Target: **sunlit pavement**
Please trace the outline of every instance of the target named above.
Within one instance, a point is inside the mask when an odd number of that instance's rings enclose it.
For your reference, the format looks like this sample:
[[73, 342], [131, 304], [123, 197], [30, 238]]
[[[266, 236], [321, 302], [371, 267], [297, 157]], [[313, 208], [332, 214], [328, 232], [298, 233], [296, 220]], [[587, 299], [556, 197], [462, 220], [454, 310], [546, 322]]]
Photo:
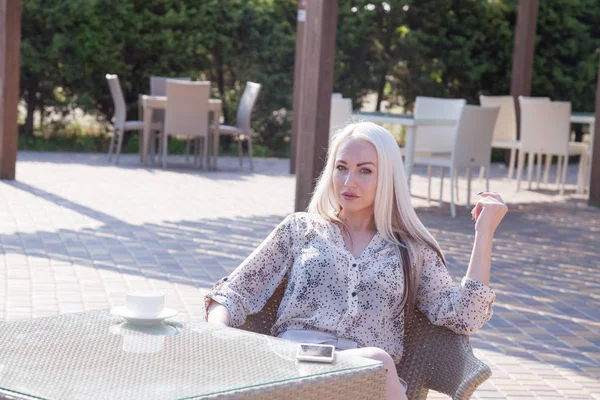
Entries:
[[[200, 171], [185, 164], [183, 157], [172, 156], [169, 169], [142, 168], [136, 155], [124, 155], [119, 166], [108, 164], [105, 155], [20, 152], [18, 158], [16, 181], [0, 181], [0, 318], [11, 320], [114, 307], [124, 303], [124, 294], [131, 289], [155, 288], [167, 293], [167, 305], [178, 310], [181, 316], [194, 318], [202, 316], [202, 295], [214, 281], [233, 270], [294, 207], [295, 182], [287, 159], [255, 159], [255, 170], [240, 169], [238, 158], [220, 158], [218, 171]], [[496, 234], [491, 284], [497, 294], [494, 317], [471, 341], [477, 355], [493, 368], [493, 377], [481, 386], [474, 398], [600, 399], [600, 209], [587, 208], [584, 196], [574, 194], [577, 165], [570, 165], [566, 195], [561, 197], [553, 184], [532, 192], [525, 183], [517, 194], [515, 181], [506, 181], [504, 165], [494, 165], [489, 188], [502, 194], [511, 209]], [[449, 180], [445, 178], [444, 205], [426, 201], [427, 185], [426, 170], [417, 168], [412, 180], [414, 204], [423, 221], [439, 241], [449, 261], [451, 273], [458, 281], [466, 270], [473, 238], [473, 224], [465, 204], [466, 179], [461, 177], [457, 218], [449, 216]], [[471, 202], [475, 202], [484, 184], [473, 178]], [[439, 178], [433, 177], [432, 198], [439, 198]], [[429, 398], [445, 398], [432, 393]]]

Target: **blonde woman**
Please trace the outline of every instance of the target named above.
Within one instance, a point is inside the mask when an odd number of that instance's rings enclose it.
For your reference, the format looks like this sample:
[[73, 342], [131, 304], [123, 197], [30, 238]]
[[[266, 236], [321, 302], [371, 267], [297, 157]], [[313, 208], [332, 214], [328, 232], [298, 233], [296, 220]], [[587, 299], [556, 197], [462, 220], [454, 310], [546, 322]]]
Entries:
[[433, 324], [445, 326], [458, 333], [472, 334], [490, 319], [495, 295], [489, 287], [492, 239], [495, 230], [508, 209], [499, 195], [484, 192], [472, 211], [476, 235], [469, 265], [461, 284], [454, 283], [446, 267], [446, 261], [438, 244], [421, 222], [412, 207], [400, 152], [393, 136], [384, 128], [369, 122], [351, 123], [337, 133], [331, 144], [324, 170], [318, 181], [307, 213], [295, 213], [287, 217], [251, 255], [229, 276], [219, 281], [206, 297], [207, 320], [237, 327], [244, 323], [246, 316], [260, 311], [285, 276], [289, 279], [272, 333], [282, 338], [302, 342], [332, 344], [339, 350], [382, 361], [387, 369], [386, 399], [405, 399], [406, 385], [397, 376], [395, 364], [401, 358], [403, 347], [404, 310], [420, 309]]

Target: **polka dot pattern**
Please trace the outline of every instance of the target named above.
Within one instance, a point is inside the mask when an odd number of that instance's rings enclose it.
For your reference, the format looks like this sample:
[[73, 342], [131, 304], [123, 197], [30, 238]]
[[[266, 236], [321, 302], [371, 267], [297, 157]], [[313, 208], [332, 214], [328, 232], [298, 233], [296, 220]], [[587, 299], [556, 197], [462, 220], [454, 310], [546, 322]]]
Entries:
[[[374, 346], [384, 349], [396, 359], [401, 357], [403, 347], [404, 315], [401, 305], [404, 291], [404, 276], [399, 252], [377, 232], [359, 257], [355, 258], [346, 247], [339, 227], [316, 214], [296, 213], [287, 217], [249, 257], [227, 277], [220, 280], [206, 296], [206, 306], [213, 300], [223, 304], [231, 313], [233, 326], [243, 325], [247, 315], [260, 311], [285, 276], [290, 276], [272, 333], [278, 335], [289, 329], [307, 329], [327, 332], [356, 342], [361, 346]], [[467, 334], [474, 332], [491, 318], [495, 295], [490, 288], [477, 281], [464, 278], [461, 284], [455, 283], [436, 252], [424, 247], [421, 254], [424, 263], [417, 299], [417, 306], [434, 324], [446, 326], [456, 332]]]

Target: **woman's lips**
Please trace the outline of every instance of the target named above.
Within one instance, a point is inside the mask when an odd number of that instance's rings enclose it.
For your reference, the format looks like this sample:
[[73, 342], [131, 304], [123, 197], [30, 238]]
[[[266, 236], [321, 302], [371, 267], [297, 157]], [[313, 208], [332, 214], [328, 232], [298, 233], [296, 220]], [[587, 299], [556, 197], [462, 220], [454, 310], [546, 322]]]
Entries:
[[358, 199], [359, 197], [357, 195], [348, 193], [343, 193], [342, 196], [344, 199], [349, 201]]

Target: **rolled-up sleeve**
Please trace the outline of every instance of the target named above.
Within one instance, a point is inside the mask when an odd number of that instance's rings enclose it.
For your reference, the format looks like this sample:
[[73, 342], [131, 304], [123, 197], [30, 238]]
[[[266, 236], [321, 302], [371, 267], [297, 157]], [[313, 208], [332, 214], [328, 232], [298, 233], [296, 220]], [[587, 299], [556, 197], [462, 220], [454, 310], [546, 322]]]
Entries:
[[205, 296], [205, 316], [212, 301], [217, 301], [229, 310], [232, 320], [232, 326], [239, 326], [243, 324], [248, 316], [261, 310], [278, 286], [288, 271], [293, 261], [293, 251], [294, 237], [297, 231], [294, 214], [291, 214], [273, 230], [267, 238], [228, 276], [219, 280]]
[[495, 297], [493, 290], [479, 281], [464, 277], [459, 285], [454, 282], [442, 260], [433, 249], [424, 249], [422, 253], [423, 259], [423, 267], [417, 295], [417, 308], [423, 312], [433, 324], [447, 327], [458, 334], [473, 334], [491, 318], [493, 312], [492, 307]]

